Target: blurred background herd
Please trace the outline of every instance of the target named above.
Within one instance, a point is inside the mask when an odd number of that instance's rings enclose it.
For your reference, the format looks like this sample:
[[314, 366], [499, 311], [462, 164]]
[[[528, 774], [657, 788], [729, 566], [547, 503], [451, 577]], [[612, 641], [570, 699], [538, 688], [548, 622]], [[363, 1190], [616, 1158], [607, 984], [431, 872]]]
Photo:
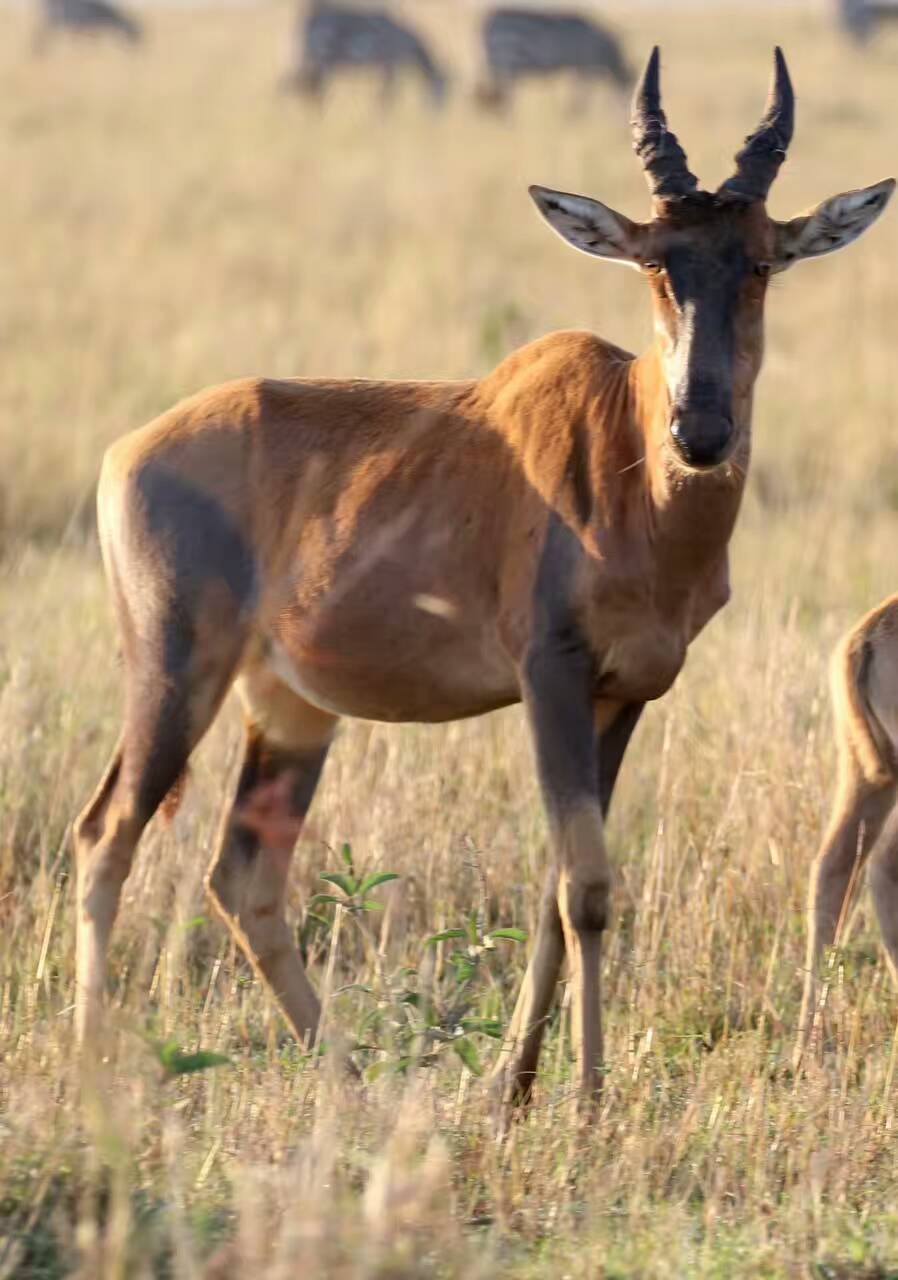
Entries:
[[[492, 6], [485, 0], [451, 0], [453, 9], [479, 12], [479, 76], [473, 91], [481, 104], [496, 108], [507, 104], [517, 80], [566, 73], [583, 89], [596, 80], [605, 79], [625, 91], [633, 78], [617, 32], [593, 5], [572, 11], [565, 3]], [[321, 95], [334, 75], [362, 68], [378, 75], [383, 103], [390, 102], [398, 75], [409, 72], [419, 76], [436, 106], [443, 102], [453, 79], [428, 39], [409, 21], [376, 1], [347, 4], [327, 0], [299, 0], [282, 84], [312, 98]], [[45, 51], [55, 35], [110, 36], [135, 46], [143, 40], [149, 22], [113, 0], [39, 0], [40, 10], [33, 41], [35, 53]], [[871, 40], [879, 27], [898, 20], [898, 0], [818, 0], [819, 7], [849, 38], [861, 43]], [[458, 17], [445, 7], [444, 18], [454, 21]], [[585, 99], [582, 91], [574, 101], [582, 105]], [[432, 0], [419, 0], [425, 9]]]

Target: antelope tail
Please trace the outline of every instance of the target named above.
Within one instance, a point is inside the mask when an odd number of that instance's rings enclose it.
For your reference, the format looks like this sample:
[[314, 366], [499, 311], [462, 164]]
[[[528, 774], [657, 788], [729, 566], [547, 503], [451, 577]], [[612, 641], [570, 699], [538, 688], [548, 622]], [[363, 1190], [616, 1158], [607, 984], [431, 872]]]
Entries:
[[869, 697], [869, 674], [874, 655], [874, 647], [867, 626], [852, 631], [839, 645], [834, 655], [831, 670], [831, 692], [836, 723], [842, 739], [857, 763], [865, 780], [871, 785], [880, 786], [894, 780], [896, 770], [892, 744], [875, 711]]

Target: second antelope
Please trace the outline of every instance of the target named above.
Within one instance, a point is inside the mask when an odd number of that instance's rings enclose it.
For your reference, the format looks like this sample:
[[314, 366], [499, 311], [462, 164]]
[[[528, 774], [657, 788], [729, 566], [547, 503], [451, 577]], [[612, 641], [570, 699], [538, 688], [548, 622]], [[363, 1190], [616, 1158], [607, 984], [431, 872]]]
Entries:
[[811, 1040], [819, 1038], [824, 1009], [821, 963], [825, 951], [837, 938], [864, 866], [869, 861], [868, 879], [892, 977], [898, 983], [898, 687], [898, 596], [889, 597], [861, 619], [837, 648], [830, 668], [838, 761], [837, 789], [827, 830], [811, 872], [808, 907], [808, 942], [804, 995], [794, 1062], [798, 1067]]
[[89, 1040], [98, 1029], [110, 933], [140, 834], [179, 779], [231, 687], [246, 709], [244, 756], [207, 881], [215, 905], [302, 1040], [316, 1036], [320, 1010], [283, 912], [289, 865], [340, 717], [436, 723], [525, 704], [553, 847], [533, 951], [497, 1072], [507, 1099], [527, 1098], [564, 953], [570, 965], [573, 1042], [581, 1091], [594, 1097], [602, 1079], [600, 957], [612, 885], [603, 824], [622, 757], [645, 702], [667, 692], [683, 665], [689, 643], [729, 598], [727, 547], [739, 509], [749, 457], [752, 392], [762, 359], [762, 319], [769, 278], [803, 258], [829, 253], [859, 236], [882, 211], [895, 185], [891, 180], [829, 199], [811, 214], [781, 223], [770, 218], [764, 204], [793, 132], [793, 93], [780, 51], [765, 116], [736, 158], [735, 171], [716, 191], [701, 191], [661, 108], [657, 49], [634, 96], [633, 139], [653, 196], [651, 217], [638, 223], [593, 199], [534, 186], [531, 194], [546, 221], [577, 250], [638, 268], [647, 282], [654, 315], [655, 341], [639, 359], [587, 332], [559, 332], [524, 346], [481, 380], [449, 383], [246, 379], [204, 391], [109, 448], [97, 490], [99, 530], [124, 653], [125, 699], [122, 732], [105, 775], [77, 823], [77, 1032]]

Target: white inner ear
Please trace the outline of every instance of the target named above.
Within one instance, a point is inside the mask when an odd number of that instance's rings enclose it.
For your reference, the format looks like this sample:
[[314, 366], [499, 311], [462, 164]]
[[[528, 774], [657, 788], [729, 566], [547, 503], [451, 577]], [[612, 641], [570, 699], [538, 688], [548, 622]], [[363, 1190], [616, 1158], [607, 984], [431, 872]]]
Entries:
[[636, 252], [636, 224], [599, 202], [589, 198], [538, 187], [531, 187], [531, 195], [544, 218], [559, 235], [578, 250], [595, 256], [624, 262], [633, 265]]
[[859, 237], [876, 219], [888, 203], [895, 186], [895, 181], [890, 179], [870, 187], [837, 195], [824, 202], [809, 215], [781, 224], [778, 235], [778, 269], [784, 269], [801, 258], [820, 256], [840, 249]]

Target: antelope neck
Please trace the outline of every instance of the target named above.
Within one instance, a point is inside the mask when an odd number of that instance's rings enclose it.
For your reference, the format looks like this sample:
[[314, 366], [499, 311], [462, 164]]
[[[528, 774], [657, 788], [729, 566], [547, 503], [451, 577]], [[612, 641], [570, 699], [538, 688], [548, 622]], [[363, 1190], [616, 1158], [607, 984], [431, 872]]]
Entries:
[[670, 433], [671, 404], [658, 347], [654, 345], [632, 361], [629, 371], [629, 394], [632, 419], [644, 442], [645, 462], [644, 477], [651, 518], [656, 532], [679, 546], [692, 545], [710, 550], [724, 546], [731, 536], [741, 501], [750, 457], [752, 388], [734, 388], [734, 416], [738, 437], [733, 453], [725, 463], [707, 470], [696, 470], [689, 467], [679, 457]]

